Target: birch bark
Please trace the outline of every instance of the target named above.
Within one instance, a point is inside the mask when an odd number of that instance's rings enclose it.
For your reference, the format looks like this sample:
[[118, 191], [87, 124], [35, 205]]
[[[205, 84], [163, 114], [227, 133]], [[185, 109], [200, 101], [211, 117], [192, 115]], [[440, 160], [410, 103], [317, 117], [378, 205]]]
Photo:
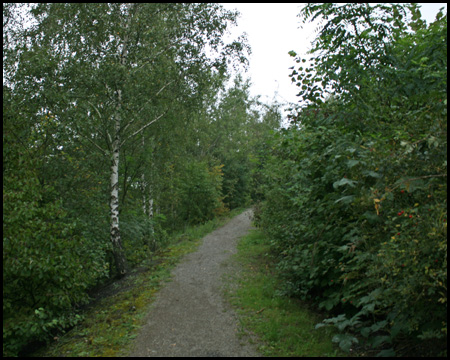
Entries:
[[121, 90], [118, 90], [118, 107], [115, 116], [115, 138], [112, 144], [111, 175], [110, 213], [111, 216], [110, 221], [110, 237], [112, 244], [115, 263], [120, 276], [124, 276], [128, 270], [128, 266], [121, 242], [119, 222], [119, 166], [120, 144], [120, 132], [121, 118], [120, 114], [121, 98]]
[[[121, 141], [120, 137], [122, 117], [121, 111], [122, 105], [122, 89], [117, 89], [117, 97], [116, 110], [114, 114], [114, 139], [112, 143], [111, 176], [110, 174], [111, 183], [110, 206], [110, 238], [112, 245], [115, 264], [120, 277], [126, 275], [128, 271], [128, 265], [121, 241], [119, 221], [119, 164]], [[128, 18], [124, 36], [122, 40], [122, 47], [120, 53], [118, 54], [120, 58], [120, 64], [123, 66], [127, 66], [128, 44], [128, 30], [131, 19], [131, 14], [128, 13]]]

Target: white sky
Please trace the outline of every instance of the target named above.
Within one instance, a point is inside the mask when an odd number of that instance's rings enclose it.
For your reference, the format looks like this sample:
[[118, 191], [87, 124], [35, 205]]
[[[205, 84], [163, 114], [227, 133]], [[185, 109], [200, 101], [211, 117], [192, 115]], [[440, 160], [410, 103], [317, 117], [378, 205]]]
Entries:
[[[288, 101], [297, 103], [299, 98], [295, 96], [298, 92], [297, 87], [293, 84], [288, 75], [292, 72], [288, 68], [297, 64], [287, 53], [293, 49], [299, 56], [303, 56], [310, 49], [310, 45], [315, 36], [315, 25], [308, 23], [303, 25], [303, 29], [300, 29], [301, 21], [297, 16], [303, 4], [281, 3], [274, 4], [270, 3], [255, 4], [237, 3], [224, 3], [224, 7], [231, 10], [236, 9], [242, 14], [238, 21], [238, 26], [232, 29], [231, 37], [235, 38], [244, 32], [248, 34], [248, 41], [252, 49], [252, 54], [249, 59], [250, 63], [249, 70], [246, 75], [250, 77], [252, 82], [251, 95], [261, 95], [261, 101], [270, 102], [274, 99], [281, 103]], [[447, 3], [421, 3], [421, 8], [422, 17], [429, 23], [435, 20], [435, 16], [441, 7], [447, 8]]]

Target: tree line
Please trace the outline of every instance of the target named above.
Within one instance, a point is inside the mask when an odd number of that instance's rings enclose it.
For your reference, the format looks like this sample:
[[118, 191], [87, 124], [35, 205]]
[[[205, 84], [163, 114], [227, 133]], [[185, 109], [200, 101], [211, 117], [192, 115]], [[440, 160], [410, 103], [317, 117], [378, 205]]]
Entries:
[[249, 95], [249, 83], [237, 75], [228, 87], [231, 70], [245, 68], [250, 49], [244, 36], [225, 44], [223, 34], [236, 23], [238, 13], [226, 10], [217, 4], [104, 4], [3, 4], [4, 73], [3, 94], [3, 323], [4, 355], [17, 355], [29, 342], [50, 340], [56, 332], [71, 327], [82, 318], [74, 310], [88, 301], [88, 291], [107, 278], [125, 276], [131, 268], [150, 260], [152, 252], [164, 246], [172, 233], [221, 215], [233, 208], [249, 205], [253, 194], [254, 173], [257, 166], [252, 156], [271, 129], [279, 127], [281, 116], [277, 105], [265, 105]]

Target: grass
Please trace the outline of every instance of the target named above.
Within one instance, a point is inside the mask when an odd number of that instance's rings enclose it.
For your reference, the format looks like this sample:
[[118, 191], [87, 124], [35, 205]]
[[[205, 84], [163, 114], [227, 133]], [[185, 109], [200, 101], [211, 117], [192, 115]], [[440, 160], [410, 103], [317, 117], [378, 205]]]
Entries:
[[270, 254], [268, 241], [260, 231], [254, 230], [240, 241], [235, 259], [243, 268], [240, 272], [231, 276], [227, 282], [227, 297], [237, 312], [241, 323], [243, 334], [257, 334], [259, 351], [265, 356], [277, 357], [298, 356], [348, 356], [347, 354], [343, 354], [331, 340], [334, 334], [330, 328], [314, 329], [315, 325], [322, 320], [319, 314], [310, 309], [308, 305], [297, 300], [284, 297], [277, 296], [278, 282], [274, 260]]
[[107, 293], [102, 299], [90, 305], [82, 315], [84, 320], [65, 334], [55, 336], [54, 342], [43, 348], [27, 356], [36, 357], [54, 357], [67, 356], [74, 357], [89, 356], [123, 356], [128, 353], [132, 344], [144, 322], [146, 316], [158, 290], [170, 279], [172, 270], [183, 256], [196, 250], [204, 236], [224, 224], [231, 218], [243, 211], [243, 209], [234, 210], [225, 218], [212, 220], [202, 225], [187, 228], [185, 232], [174, 235], [166, 248], [157, 252], [153, 257], [153, 267], [143, 269], [135, 269], [131, 275], [111, 285]]

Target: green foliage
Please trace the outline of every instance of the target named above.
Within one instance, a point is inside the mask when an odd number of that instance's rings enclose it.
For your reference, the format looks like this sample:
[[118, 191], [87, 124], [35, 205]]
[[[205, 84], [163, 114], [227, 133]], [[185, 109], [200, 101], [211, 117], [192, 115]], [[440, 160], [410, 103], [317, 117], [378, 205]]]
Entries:
[[281, 117], [278, 103], [268, 106], [263, 104], [256, 98], [252, 98], [249, 92], [250, 84], [249, 80], [244, 81], [239, 74], [234, 80], [233, 86], [224, 93], [213, 115], [214, 122], [208, 131], [213, 131], [211, 135], [211, 146], [212, 154], [223, 166], [223, 192], [225, 205], [231, 209], [243, 206], [248, 206], [255, 192], [257, 178], [258, 174], [255, 168], [259, 165], [259, 157], [263, 152], [259, 149], [265, 145], [269, 132], [279, 127], [281, 122]]
[[[317, 301], [319, 307], [332, 313], [335, 317], [322, 321], [324, 325], [334, 325], [342, 333], [334, 339], [346, 351], [359, 341], [376, 349], [386, 349], [379, 355], [406, 354], [404, 343], [426, 355], [442, 355], [446, 348], [447, 326], [447, 179], [447, 103], [446, 86], [447, 36], [446, 17], [441, 14], [435, 22], [427, 26], [422, 22], [416, 6], [381, 5], [351, 4], [344, 11], [334, 4], [312, 5], [306, 6], [303, 13], [306, 18], [322, 16], [326, 23], [315, 42], [314, 52], [321, 54], [314, 59], [314, 67], [300, 68], [292, 72], [292, 78], [302, 90], [300, 94], [307, 104], [291, 116], [292, 128], [279, 132], [273, 140], [271, 156], [264, 169], [266, 202], [261, 215], [261, 224], [271, 238], [273, 250], [277, 253], [284, 280], [283, 293]], [[408, 10], [413, 14], [411, 22], [405, 24], [404, 15]], [[298, 64], [307, 62], [297, 58]], [[414, 31], [406, 32], [407, 25]]]
[[251, 165], [246, 157], [235, 155], [232, 159], [225, 159], [223, 171], [224, 175], [223, 188], [223, 193], [225, 196], [224, 201], [227, 207], [231, 209], [248, 205], [250, 200], [251, 186], [251, 170], [250, 172]]
[[86, 240], [74, 233], [75, 224], [65, 221], [66, 215], [61, 206], [61, 202], [42, 203], [43, 197], [52, 190], [46, 186], [43, 190], [32, 172], [24, 171], [20, 175], [4, 177], [3, 205], [3, 284], [4, 354], [13, 355], [31, 340], [47, 340], [54, 330], [61, 330], [76, 323], [80, 318], [72, 313], [73, 306], [83, 304], [87, 299], [86, 290], [95, 284], [99, 278], [106, 275], [106, 268], [103, 262], [103, 248], [86, 247]]
[[141, 264], [142, 262], [149, 261], [157, 250], [164, 248], [167, 244], [169, 238], [167, 232], [163, 227], [165, 220], [165, 216], [160, 214], [150, 218], [148, 215], [144, 214], [140, 211], [130, 211], [123, 214], [121, 221], [121, 230], [122, 230], [124, 246], [127, 251], [126, 255], [128, 260], [133, 267]]
[[[4, 244], [3, 251], [4, 355], [17, 355], [29, 342], [49, 340], [59, 331], [70, 327], [79, 320], [73, 311], [86, 301], [88, 290], [113, 274], [108, 213], [111, 200], [111, 154], [120, 152], [118, 194], [113, 201], [119, 200], [124, 252], [133, 266], [151, 260], [156, 250], [167, 245], [169, 229], [207, 220], [226, 211], [222, 201], [222, 171], [213, 158], [203, 158], [187, 150], [196, 149], [197, 139], [193, 136], [210, 118], [200, 118], [204, 124], [188, 122], [216, 101], [214, 92], [222, 85], [229, 65], [245, 64], [246, 43], [244, 37], [227, 44], [222, 36], [230, 24], [236, 23], [237, 14], [216, 4], [106, 4], [45, 4], [4, 6], [4, 69], [3, 104]], [[155, 200], [155, 217], [143, 213], [142, 199]], [[206, 47], [216, 52], [216, 57], [205, 51]], [[21, 21], [28, 16], [31, 21]]]
[[[34, 118], [30, 116], [26, 105], [17, 106], [17, 98], [13, 96], [8, 89], [4, 89], [3, 98], [3, 173], [3, 353], [7, 356], [16, 355], [28, 342], [48, 340], [53, 333], [74, 325], [81, 318], [72, 312], [74, 307], [83, 304], [87, 299], [86, 290], [108, 274], [103, 259], [106, 250], [101, 242], [91, 242], [82, 236], [77, 226], [76, 220], [69, 216], [57, 194], [57, 190], [46, 182], [39, 172], [45, 165], [45, 157], [42, 152], [46, 145], [36, 141], [36, 132], [32, 130], [30, 124]], [[33, 147], [25, 145], [29, 143], [35, 143]]]
[[223, 207], [222, 198], [222, 173], [221, 166], [217, 166], [210, 170], [208, 169], [207, 164], [199, 162], [189, 162], [184, 165], [182, 182], [180, 180], [180, 206], [179, 210], [181, 218], [189, 224], [198, 224], [210, 220], [214, 217], [216, 211]]
[[314, 311], [306, 304], [295, 299], [278, 296], [277, 291], [280, 285], [276, 264], [276, 260], [270, 252], [269, 239], [260, 231], [252, 231], [241, 239], [238, 245], [238, 252], [235, 257], [242, 269], [231, 275], [230, 287], [226, 289], [226, 294], [230, 302], [235, 308], [244, 331], [253, 333], [258, 336], [258, 349], [262, 355], [271, 357], [334, 356], [344, 355], [332, 343], [331, 338], [336, 331], [330, 328], [314, 331], [314, 325], [320, 319], [320, 315]]
[[[167, 246], [171, 231], [183, 229], [189, 224], [198, 224], [227, 213], [229, 207], [245, 206], [250, 198], [254, 164], [252, 134], [265, 133], [270, 123], [260, 124], [260, 112], [248, 94], [249, 83], [238, 77], [235, 88], [223, 90], [229, 66], [246, 65], [249, 49], [244, 36], [227, 44], [223, 36], [230, 25], [235, 24], [238, 14], [217, 4], [99, 4], [41, 3], [4, 6], [3, 166], [4, 234], [3, 261], [4, 355], [17, 355], [31, 342], [49, 340], [77, 322], [76, 309], [87, 300], [87, 292], [107, 278], [123, 274], [127, 260], [133, 267], [151, 262], [156, 251]], [[111, 223], [120, 225], [120, 229], [110, 232]]]

